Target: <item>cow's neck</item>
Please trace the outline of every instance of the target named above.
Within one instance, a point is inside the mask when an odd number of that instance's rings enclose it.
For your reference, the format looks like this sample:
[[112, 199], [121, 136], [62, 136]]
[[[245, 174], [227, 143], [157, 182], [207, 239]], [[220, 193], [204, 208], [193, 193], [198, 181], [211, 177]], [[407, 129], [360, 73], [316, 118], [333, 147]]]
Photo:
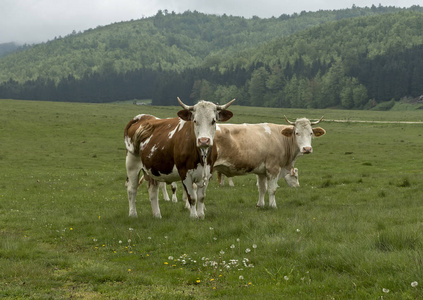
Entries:
[[294, 135], [293, 137], [289, 138], [288, 139], [287, 156], [287, 165], [292, 165], [293, 161], [295, 164], [296, 159], [301, 155], [300, 150], [297, 144], [297, 142]]
[[208, 147], [209, 148], [199, 148], [200, 152], [200, 156], [203, 168], [202, 176], [202, 180], [200, 184], [199, 182], [199, 187], [203, 187], [207, 182], [208, 180], [207, 171], [207, 167], [206, 169], [208, 157], [210, 155], [211, 151], [212, 150]]

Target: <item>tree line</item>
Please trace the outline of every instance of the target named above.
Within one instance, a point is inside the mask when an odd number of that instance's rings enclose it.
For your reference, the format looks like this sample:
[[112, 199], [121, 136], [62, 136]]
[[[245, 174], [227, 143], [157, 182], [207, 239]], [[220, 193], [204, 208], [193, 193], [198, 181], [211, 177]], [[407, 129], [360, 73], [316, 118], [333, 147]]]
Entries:
[[[359, 109], [371, 107], [380, 102], [400, 99], [406, 96], [416, 97], [422, 95], [423, 63], [423, 37], [420, 32], [423, 27], [423, 14], [418, 6], [405, 10], [372, 6], [366, 9], [354, 7], [348, 10], [334, 11], [322, 11], [269, 19], [209, 16], [195, 12], [177, 14], [159, 11], [156, 16], [143, 20], [115, 24], [63, 38], [29, 49], [26, 58], [20, 61], [25, 51], [2, 62], [4, 67], [14, 63], [20, 65], [32, 59], [39, 67], [34, 69], [20, 66], [20, 73], [29, 75], [20, 79], [12, 77], [0, 83], [0, 98], [89, 102], [105, 102], [149, 98], [156, 105], [175, 105], [175, 99], [179, 96], [189, 103], [202, 99], [217, 102], [237, 98], [239, 104], [256, 106], [314, 108], [338, 107]], [[276, 28], [286, 32], [277, 38], [267, 37], [267, 43], [262, 36], [274, 33]], [[302, 28], [307, 24], [315, 24], [310, 28], [298, 31], [295, 26]], [[35, 51], [36, 56], [31, 56], [29, 50]], [[245, 26], [251, 30], [250, 35], [245, 30]], [[252, 45], [245, 45], [248, 40]]]
[[137, 99], [152, 99], [153, 105], [175, 105], [176, 96], [185, 99], [187, 103], [192, 104], [197, 100], [204, 99], [215, 102], [224, 102], [231, 98], [237, 98], [240, 105], [303, 108], [319, 108], [336, 107], [361, 109], [370, 108], [380, 102], [400, 99], [405, 96], [417, 97], [423, 94], [423, 45], [419, 45], [405, 51], [376, 57], [372, 59], [365, 57], [354, 66], [349, 68], [340, 59], [326, 63], [316, 61], [310, 65], [306, 65], [302, 57], [283, 68], [278, 64], [268, 67], [261, 63], [246, 68], [236, 67], [222, 72], [208, 68], [199, 68], [187, 69], [181, 72], [145, 69], [141, 69], [122, 73], [113, 72], [87, 75], [79, 79], [70, 75], [56, 83], [52, 80], [39, 79], [22, 83], [11, 80], [0, 84], [0, 95], [4, 98], [39, 100], [81, 102], [107, 102]]

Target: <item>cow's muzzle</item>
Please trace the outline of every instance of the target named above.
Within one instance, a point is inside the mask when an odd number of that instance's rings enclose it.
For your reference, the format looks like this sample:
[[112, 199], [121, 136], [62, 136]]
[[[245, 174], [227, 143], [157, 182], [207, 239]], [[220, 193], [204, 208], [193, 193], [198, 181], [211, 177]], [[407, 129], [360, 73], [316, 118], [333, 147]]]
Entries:
[[199, 147], [210, 147], [211, 141], [211, 139], [209, 138], [201, 137], [203, 138], [199, 138], [197, 143]]
[[304, 154], [308, 154], [312, 153], [313, 150], [311, 146], [309, 147], [303, 147], [301, 152]]

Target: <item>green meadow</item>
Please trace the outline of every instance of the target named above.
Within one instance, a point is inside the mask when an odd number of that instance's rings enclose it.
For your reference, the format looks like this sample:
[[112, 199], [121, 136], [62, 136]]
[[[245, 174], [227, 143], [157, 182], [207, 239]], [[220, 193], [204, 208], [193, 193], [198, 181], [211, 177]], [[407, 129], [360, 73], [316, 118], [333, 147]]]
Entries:
[[[184, 206], [180, 183], [178, 193], [179, 203], [160, 201], [162, 219], [153, 219], [145, 183], [140, 187], [137, 199], [138, 219], [128, 218], [128, 203], [125, 186], [125, 148], [123, 140], [123, 129], [131, 118], [140, 113], [149, 113], [159, 117], [174, 117], [179, 109], [176, 105], [172, 107], [137, 106], [129, 104], [86, 104], [0, 100], [0, 298], [9, 299], [293, 299], [419, 299], [423, 297], [423, 135], [423, 124], [404, 124], [399, 121], [423, 121], [422, 111], [391, 111], [385, 112], [329, 110], [274, 109], [231, 106], [234, 116], [230, 123], [284, 122], [284, 113], [290, 120], [303, 116], [315, 120], [324, 115], [325, 119], [319, 125], [327, 131], [326, 135], [313, 140], [314, 153], [298, 158], [300, 188], [289, 188], [282, 179], [277, 194], [278, 209], [256, 208], [258, 197], [255, 176], [234, 177], [235, 187], [219, 187], [214, 177], [207, 191], [205, 220], [192, 220]], [[393, 121], [395, 123], [337, 123], [329, 120]]]

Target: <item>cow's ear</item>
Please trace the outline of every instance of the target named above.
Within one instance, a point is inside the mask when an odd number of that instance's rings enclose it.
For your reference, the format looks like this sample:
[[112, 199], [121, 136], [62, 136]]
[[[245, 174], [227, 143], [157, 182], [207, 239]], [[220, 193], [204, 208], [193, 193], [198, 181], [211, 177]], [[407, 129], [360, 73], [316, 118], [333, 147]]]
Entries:
[[314, 135], [314, 136], [319, 137], [325, 134], [326, 132], [323, 128], [319, 127], [314, 127], [316, 128], [312, 128]]
[[285, 127], [281, 132], [284, 136], [289, 137], [291, 137], [293, 133], [294, 129], [293, 126], [287, 126], [289, 127]]
[[233, 115], [234, 114], [230, 111], [226, 110], [220, 110], [218, 113], [218, 120], [223, 122], [229, 120]]
[[192, 112], [188, 110], [184, 110], [186, 109], [179, 111], [177, 114], [182, 120], [187, 121], [191, 121], [192, 119]]

